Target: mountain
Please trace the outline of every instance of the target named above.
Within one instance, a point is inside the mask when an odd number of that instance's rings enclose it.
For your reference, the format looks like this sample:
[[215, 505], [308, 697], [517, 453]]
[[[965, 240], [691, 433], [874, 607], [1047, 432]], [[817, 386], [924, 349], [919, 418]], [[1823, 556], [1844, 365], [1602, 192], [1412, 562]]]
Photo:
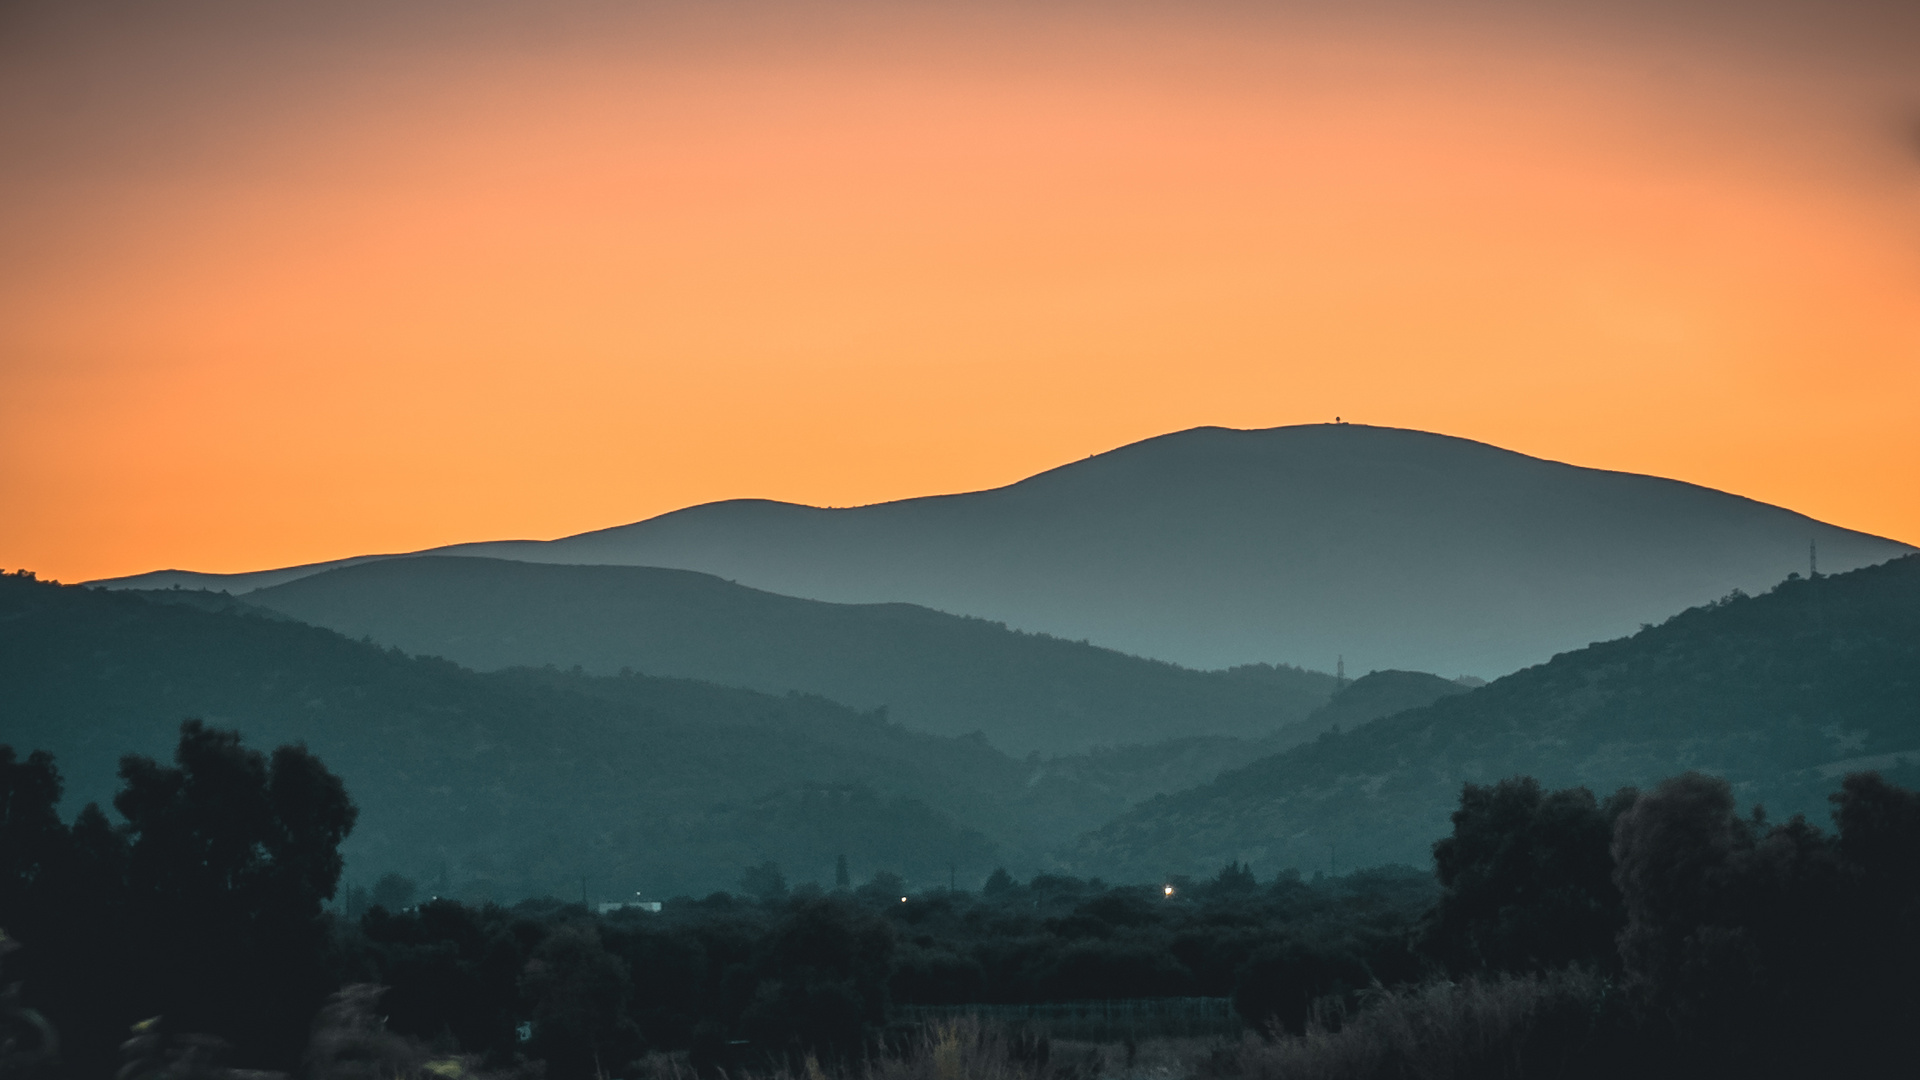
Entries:
[[1255, 739], [1302, 719], [1327, 700], [1337, 683], [1333, 676], [1261, 664], [1224, 672], [1202, 672], [905, 604], [834, 604], [775, 595], [689, 571], [628, 567], [546, 565], [493, 559], [424, 556], [361, 563], [247, 593], [245, 603], [413, 653], [437, 655], [478, 670], [550, 664], [609, 675], [627, 669], [780, 693], [798, 689], [863, 709], [886, 708], [889, 718], [910, 728], [953, 736], [980, 731], [996, 746], [1017, 755], [1070, 753], [1090, 748], [1207, 735]]
[[1433, 839], [1445, 834], [1462, 785], [1526, 773], [1553, 787], [1584, 785], [1601, 795], [1694, 769], [1726, 776], [1744, 803], [1763, 803], [1775, 819], [1802, 812], [1818, 825], [1828, 822], [1826, 798], [1846, 772], [1873, 769], [1908, 787], [1920, 782], [1920, 555], [1845, 574], [1784, 582], [1762, 597], [1731, 595], [1628, 637], [1567, 653], [1483, 687], [1316, 740], [1222, 775], [1212, 783], [1147, 801], [1077, 843], [1068, 862], [1124, 880], [1212, 871], [1234, 859], [1264, 870], [1401, 862], [1425, 865]]
[[1297, 730], [1315, 735], [1328, 730], [1347, 730], [1380, 718], [1427, 705], [1441, 698], [1467, 692], [1469, 686], [1422, 672], [1390, 670], [1372, 672], [1341, 687], [1327, 703], [1317, 708]]
[[[1900, 543], [1827, 525], [1791, 511], [1686, 483], [1545, 461], [1472, 441], [1416, 431], [1337, 424], [1246, 431], [1204, 427], [1149, 439], [993, 490], [834, 510], [747, 499], [705, 504], [629, 525], [557, 540], [466, 544], [440, 552], [549, 563], [651, 566], [699, 571], [779, 594], [840, 603], [910, 603], [1202, 669], [1269, 661], [1322, 669], [1338, 655], [1359, 667], [1495, 675], [1515, 670], [1740, 589], [1759, 592], [1807, 565], [1810, 543], [1828, 572], [1875, 564], [1914, 550]], [[241, 593], [329, 568], [316, 566], [225, 577], [166, 572], [108, 583], [144, 587], [184, 584]]]
[[1039, 784], [1033, 766], [1012, 760], [978, 738], [936, 738], [814, 696], [772, 696], [684, 680], [521, 669], [485, 674], [349, 639], [215, 594], [171, 593], [159, 598], [41, 582], [0, 574], [0, 743], [52, 752], [68, 783], [67, 810], [112, 797], [121, 753], [168, 757], [183, 717], [239, 729], [256, 749], [302, 740], [345, 780], [363, 815], [346, 848], [350, 878], [367, 879], [392, 869], [468, 896], [573, 895], [584, 877], [601, 895], [666, 894], [730, 887], [742, 867], [773, 859], [794, 879], [829, 881], [836, 855], [846, 852], [857, 874], [886, 868], [926, 882], [946, 881], [950, 864], [978, 878], [998, 863], [1036, 871], [1038, 853], [1110, 818], [1130, 800], [1055, 778]]
[[1425, 673], [1390, 671], [1371, 673], [1346, 685], [1306, 718], [1257, 739], [1205, 736], [1178, 738], [1156, 743], [1098, 747], [1088, 752], [1036, 761], [1032, 785], [1066, 780], [1071, 790], [1104, 792], [1123, 802], [1135, 803], [1160, 795], [1197, 787], [1227, 772], [1307, 741], [1326, 731], [1353, 727], [1468, 690], [1466, 686]]

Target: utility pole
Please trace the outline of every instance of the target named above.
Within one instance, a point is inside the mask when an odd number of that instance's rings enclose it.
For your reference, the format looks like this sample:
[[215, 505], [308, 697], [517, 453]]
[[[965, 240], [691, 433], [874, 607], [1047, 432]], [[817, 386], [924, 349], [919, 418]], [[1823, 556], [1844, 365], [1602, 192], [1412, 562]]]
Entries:
[[1809, 578], [1818, 577], [1817, 564], [1817, 541], [1810, 539], [1809, 544]]

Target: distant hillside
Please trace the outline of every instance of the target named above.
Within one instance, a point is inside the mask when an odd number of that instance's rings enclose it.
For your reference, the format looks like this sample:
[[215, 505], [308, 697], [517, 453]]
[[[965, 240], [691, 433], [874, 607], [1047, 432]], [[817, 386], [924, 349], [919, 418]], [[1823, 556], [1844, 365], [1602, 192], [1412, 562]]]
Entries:
[[[1914, 549], [1723, 492], [1658, 478], [1574, 467], [1432, 433], [1355, 425], [1313, 425], [1252, 431], [1200, 428], [1139, 442], [993, 490], [837, 510], [745, 499], [698, 506], [633, 524], [558, 540], [462, 545], [442, 552], [569, 564], [656, 566], [701, 571], [783, 595], [846, 603], [910, 603], [1204, 669], [1271, 661], [1323, 669], [1339, 654], [1358, 667], [1498, 676], [1740, 589], [1757, 592], [1808, 566], [1809, 542], [1817, 543], [1821, 569], [1835, 573], [1883, 561]], [[318, 566], [217, 577], [164, 571], [120, 583], [146, 587], [182, 584], [241, 592], [317, 572]]]
[[1325, 704], [1316, 709], [1298, 728], [1316, 735], [1330, 729], [1348, 730], [1373, 720], [1430, 704], [1444, 697], [1466, 692], [1470, 688], [1457, 682], [1422, 672], [1388, 670], [1372, 672], [1344, 686]]
[[1260, 871], [1394, 862], [1425, 863], [1432, 840], [1445, 833], [1462, 784], [1528, 773], [1550, 786], [1585, 785], [1602, 794], [1694, 768], [1727, 776], [1744, 803], [1762, 802], [1777, 819], [1799, 811], [1826, 825], [1826, 795], [1845, 772], [1874, 768], [1901, 785], [1920, 785], [1920, 556], [1909, 557], [1840, 576], [1790, 580], [1762, 597], [1736, 597], [1690, 610], [1632, 636], [1568, 653], [1480, 688], [1305, 744], [1224, 775], [1211, 784], [1148, 801], [1077, 843], [1069, 862], [1124, 880], [1210, 871], [1231, 860], [1249, 861]]
[[1425, 673], [1390, 671], [1371, 673], [1348, 684], [1304, 720], [1257, 739], [1190, 737], [1155, 743], [1104, 747], [1085, 753], [1038, 760], [1033, 784], [1066, 782], [1072, 791], [1095, 790], [1129, 803], [1206, 784], [1220, 775], [1309, 740], [1330, 729], [1347, 729], [1467, 690], [1460, 684]]
[[478, 675], [441, 660], [417, 659], [282, 618], [265, 618], [224, 597], [178, 593], [157, 604], [134, 594], [60, 586], [0, 575], [0, 742], [53, 752], [69, 784], [68, 808], [110, 798], [121, 753], [169, 754], [182, 717], [239, 728], [258, 747], [303, 740], [344, 778], [364, 814], [347, 847], [352, 878], [396, 870], [466, 895], [578, 894], [582, 875], [596, 894], [667, 893], [729, 887], [742, 867], [773, 858], [796, 880], [826, 880], [842, 850], [860, 875], [889, 868], [923, 881], [945, 880], [950, 865], [981, 875], [999, 861], [1036, 870], [1035, 853], [1112, 816], [1126, 801], [1061, 781], [1033, 784], [1034, 770], [975, 739], [935, 738], [815, 697], [765, 695], [687, 681], [639, 677], [599, 678], [533, 669]]
[[797, 689], [865, 709], [885, 706], [889, 718], [914, 729], [949, 735], [983, 732], [994, 745], [1016, 755], [1069, 753], [1093, 747], [1199, 736], [1263, 737], [1325, 704], [1337, 681], [1317, 672], [1260, 665], [1229, 672], [1201, 672], [904, 604], [842, 605], [778, 596], [693, 572], [633, 567], [559, 566], [477, 558], [416, 557], [358, 564], [248, 593], [244, 601], [355, 637], [449, 659], [480, 670], [551, 664], [611, 675], [624, 669], [781, 693]]

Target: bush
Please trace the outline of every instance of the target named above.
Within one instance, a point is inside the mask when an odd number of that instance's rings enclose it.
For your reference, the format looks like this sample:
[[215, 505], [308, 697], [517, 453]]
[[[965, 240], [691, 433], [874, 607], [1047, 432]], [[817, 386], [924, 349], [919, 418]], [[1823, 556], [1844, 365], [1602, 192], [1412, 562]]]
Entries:
[[1856, 1076], [1897, 1075], [1911, 1066], [1904, 1041], [1914, 1015], [1914, 883], [1920, 866], [1920, 831], [1914, 796], [1869, 775], [1848, 777], [1835, 801], [1840, 838], [1830, 838], [1798, 816], [1771, 826], [1760, 808], [1742, 817], [1726, 781], [1694, 772], [1664, 782], [1638, 799], [1618, 821], [1614, 840], [1615, 874], [1628, 914], [1619, 944], [1631, 985], [1685, 1057], [1699, 1065], [1754, 1076], [1796, 1076], [1840, 1072]]
[[1453, 833], [1433, 845], [1435, 869], [1443, 894], [1424, 922], [1420, 948], [1457, 973], [1484, 970], [1521, 972], [1554, 970], [1575, 963], [1610, 968], [1618, 967], [1614, 938], [1626, 921], [1619, 893], [1612, 880], [1613, 861], [1609, 848], [1615, 821], [1638, 794], [1627, 788], [1601, 805], [1585, 787], [1546, 792], [1532, 777], [1518, 777], [1487, 786], [1467, 784], [1452, 819]]

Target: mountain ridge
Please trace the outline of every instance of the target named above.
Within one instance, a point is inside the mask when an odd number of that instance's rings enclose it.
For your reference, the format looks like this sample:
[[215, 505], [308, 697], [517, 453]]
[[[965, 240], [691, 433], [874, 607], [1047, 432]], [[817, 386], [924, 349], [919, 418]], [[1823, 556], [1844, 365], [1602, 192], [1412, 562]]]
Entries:
[[1841, 575], [1790, 579], [1762, 596], [1729, 595], [1623, 638], [1563, 654], [1474, 690], [1340, 731], [1223, 773], [1209, 784], [1156, 796], [1085, 836], [1063, 855], [1069, 865], [1093, 866], [1118, 876], [1200, 872], [1235, 859], [1269, 871], [1323, 866], [1333, 852], [1343, 865], [1425, 861], [1432, 838], [1443, 835], [1462, 786], [1525, 773], [1549, 787], [1586, 786], [1601, 795], [1694, 768], [1728, 777], [1743, 804], [1763, 803], [1776, 820], [1799, 812], [1823, 822], [1833, 779], [1843, 772], [1875, 767], [1903, 786], [1920, 782], [1920, 556], [1908, 556]]
[[[1512, 671], [1739, 589], [1758, 592], [1805, 565], [1809, 543], [1817, 544], [1825, 569], [1849, 570], [1913, 551], [1908, 545], [1822, 523], [1789, 510], [1685, 482], [1551, 462], [1466, 439], [1401, 429], [1339, 424], [1258, 429], [1196, 428], [1143, 440], [994, 489], [831, 509], [757, 499], [710, 503], [559, 540], [478, 542], [435, 551], [540, 562], [644, 565], [701, 571], [777, 594], [841, 603], [905, 602], [1204, 669], [1261, 661], [1324, 668], [1336, 654], [1364, 667], [1488, 675]], [[187, 577], [161, 575], [106, 584], [164, 584]], [[242, 575], [204, 581], [244, 588], [261, 579]]]
[[952, 737], [978, 731], [1015, 757], [1196, 736], [1258, 739], [1303, 720], [1331, 694], [1336, 680], [1320, 673], [1267, 667], [1208, 673], [904, 604], [834, 604], [767, 593], [692, 571], [639, 567], [540, 564], [479, 557], [418, 556], [342, 567], [247, 593], [242, 601], [345, 634], [448, 659], [480, 671], [551, 664], [608, 676], [625, 669], [782, 694], [795, 689], [861, 709], [888, 708], [892, 719], [914, 729]]
[[[943, 879], [950, 860], [983, 874], [1000, 859], [1030, 866], [1062, 824], [1077, 819], [1090, 826], [1118, 811], [1125, 801], [1062, 781], [1034, 786], [1031, 769], [977, 740], [933, 737], [817, 697], [767, 695], [684, 680], [630, 676], [605, 679], [537, 668], [478, 674], [441, 659], [413, 657], [214, 596], [171, 595], [161, 604], [138, 594], [60, 585], [0, 574], [0, 743], [52, 752], [67, 783], [68, 808], [110, 799], [121, 754], [167, 757], [183, 718], [236, 729], [256, 748], [302, 741], [343, 778], [363, 815], [345, 850], [361, 879], [389, 870], [481, 886], [478, 896], [567, 894], [582, 874], [657, 890], [702, 891], [728, 887], [741, 868], [773, 857], [801, 880], [830, 872], [838, 850], [862, 867]], [[809, 810], [811, 819], [763, 809], [788, 804]]]

